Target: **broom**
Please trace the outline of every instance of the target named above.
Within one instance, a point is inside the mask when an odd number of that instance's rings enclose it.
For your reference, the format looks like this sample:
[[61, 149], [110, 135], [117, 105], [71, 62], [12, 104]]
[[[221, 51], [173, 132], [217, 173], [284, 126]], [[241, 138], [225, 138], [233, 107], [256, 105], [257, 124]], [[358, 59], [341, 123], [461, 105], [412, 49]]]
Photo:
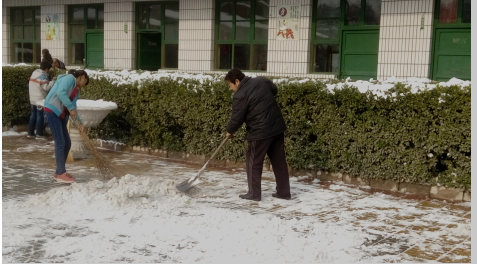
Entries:
[[[71, 151], [71, 148], [70, 150], [67, 157], [66, 162], [67, 163], [73, 163], [74, 161], [73, 155]], [[67, 130], [69, 134], [70, 131], [70, 121], [68, 121], [67, 126]]]
[[78, 130], [88, 150], [93, 156], [96, 167], [100, 174], [104, 179], [110, 179], [114, 177], [120, 178], [123, 175], [115, 169], [109, 160], [104, 157], [94, 146], [87, 135], [85, 131], [80, 131], [79, 128], [80, 123], [76, 119], [72, 119], [72, 125], [78, 128]]

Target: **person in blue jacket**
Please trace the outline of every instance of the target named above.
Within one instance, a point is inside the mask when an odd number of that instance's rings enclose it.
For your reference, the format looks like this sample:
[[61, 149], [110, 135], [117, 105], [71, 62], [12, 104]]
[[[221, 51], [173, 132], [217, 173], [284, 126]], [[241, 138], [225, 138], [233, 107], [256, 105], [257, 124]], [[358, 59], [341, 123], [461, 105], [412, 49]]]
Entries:
[[[66, 172], [66, 161], [71, 145], [71, 140], [67, 128], [67, 124], [69, 117], [76, 119], [79, 123], [82, 123], [77, 113], [77, 108], [76, 103], [79, 97], [79, 89], [83, 87], [89, 83], [89, 75], [83, 70], [70, 70], [67, 74], [59, 75], [56, 82], [46, 97], [44, 104], [44, 111], [47, 117], [48, 123], [54, 139], [55, 145], [56, 171], [54, 175], [54, 179], [59, 182], [66, 183], [72, 183], [76, 182], [74, 177], [70, 174]], [[79, 125], [79, 130], [83, 132], [83, 127]]]

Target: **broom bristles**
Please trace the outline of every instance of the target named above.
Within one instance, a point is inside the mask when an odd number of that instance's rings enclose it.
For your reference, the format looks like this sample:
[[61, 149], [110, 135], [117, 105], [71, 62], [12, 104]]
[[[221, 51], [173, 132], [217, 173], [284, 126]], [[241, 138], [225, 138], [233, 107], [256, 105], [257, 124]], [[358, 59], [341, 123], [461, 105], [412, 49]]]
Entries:
[[[86, 147], [93, 156], [95, 163], [97, 169], [102, 177], [106, 179], [110, 179], [114, 177], [120, 178], [121, 177], [119, 172], [112, 166], [111, 162], [102, 155], [94, 146], [85, 132], [78, 129], [83, 140], [86, 146]], [[76, 124], [80, 124], [75, 121], [72, 121]]]

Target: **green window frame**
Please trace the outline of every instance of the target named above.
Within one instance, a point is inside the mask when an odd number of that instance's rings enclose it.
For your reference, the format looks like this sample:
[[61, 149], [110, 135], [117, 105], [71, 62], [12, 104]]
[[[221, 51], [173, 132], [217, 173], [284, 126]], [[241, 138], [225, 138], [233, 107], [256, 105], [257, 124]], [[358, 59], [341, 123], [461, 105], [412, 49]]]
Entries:
[[342, 32], [345, 30], [354, 30], [379, 29], [380, 19], [381, 0], [313, 0], [312, 11], [312, 25], [310, 43], [310, 64], [309, 69], [310, 73], [319, 74], [328, 74], [340, 76], [341, 49], [341, 44]]
[[85, 62], [84, 61], [86, 54], [86, 33], [104, 33], [104, 4], [97, 4], [95, 5], [72, 5], [68, 7], [68, 59], [69, 65], [73, 65], [84, 66]]
[[[135, 29], [137, 34], [144, 33], [159, 33], [161, 36], [161, 69], [178, 69], [179, 37], [179, 1], [161, 1], [159, 2], [144, 2], [136, 3], [136, 22]], [[139, 58], [139, 50], [136, 48], [136, 62]], [[139, 65], [137, 61], [135, 65]], [[138, 34], [136, 39], [138, 41]], [[150, 22], [154, 19], [153, 23]]]
[[228, 70], [235, 68], [248, 71], [267, 72], [268, 45], [269, 25], [269, 0], [250, 0], [246, 1], [240, 0], [216, 0], [214, 47], [215, 52], [214, 69], [219, 71]]
[[31, 7], [11, 8], [10, 12], [11, 16], [10, 25], [10, 33], [11, 63], [41, 63], [41, 10], [39, 6]]

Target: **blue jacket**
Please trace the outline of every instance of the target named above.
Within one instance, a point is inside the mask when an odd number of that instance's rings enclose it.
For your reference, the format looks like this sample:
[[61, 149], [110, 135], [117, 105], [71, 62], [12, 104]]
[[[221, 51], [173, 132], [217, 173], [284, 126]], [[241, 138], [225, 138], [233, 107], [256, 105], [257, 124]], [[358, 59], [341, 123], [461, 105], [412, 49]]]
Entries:
[[[69, 97], [73, 91], [76, 86], [76, 79], [73, 75], [69, 74], [64, 74], [58, 76], [57, 80], [45, 99], [44, 106], [49, 109], [53, 111], [59, 117], [63, 111], [65, 106], [69, 111], [77, 108], [76, 102], [79, 98], [79, 90], [72, 102]], [[77, 119], [81, 124], [81, 121], [77, 113]]]

